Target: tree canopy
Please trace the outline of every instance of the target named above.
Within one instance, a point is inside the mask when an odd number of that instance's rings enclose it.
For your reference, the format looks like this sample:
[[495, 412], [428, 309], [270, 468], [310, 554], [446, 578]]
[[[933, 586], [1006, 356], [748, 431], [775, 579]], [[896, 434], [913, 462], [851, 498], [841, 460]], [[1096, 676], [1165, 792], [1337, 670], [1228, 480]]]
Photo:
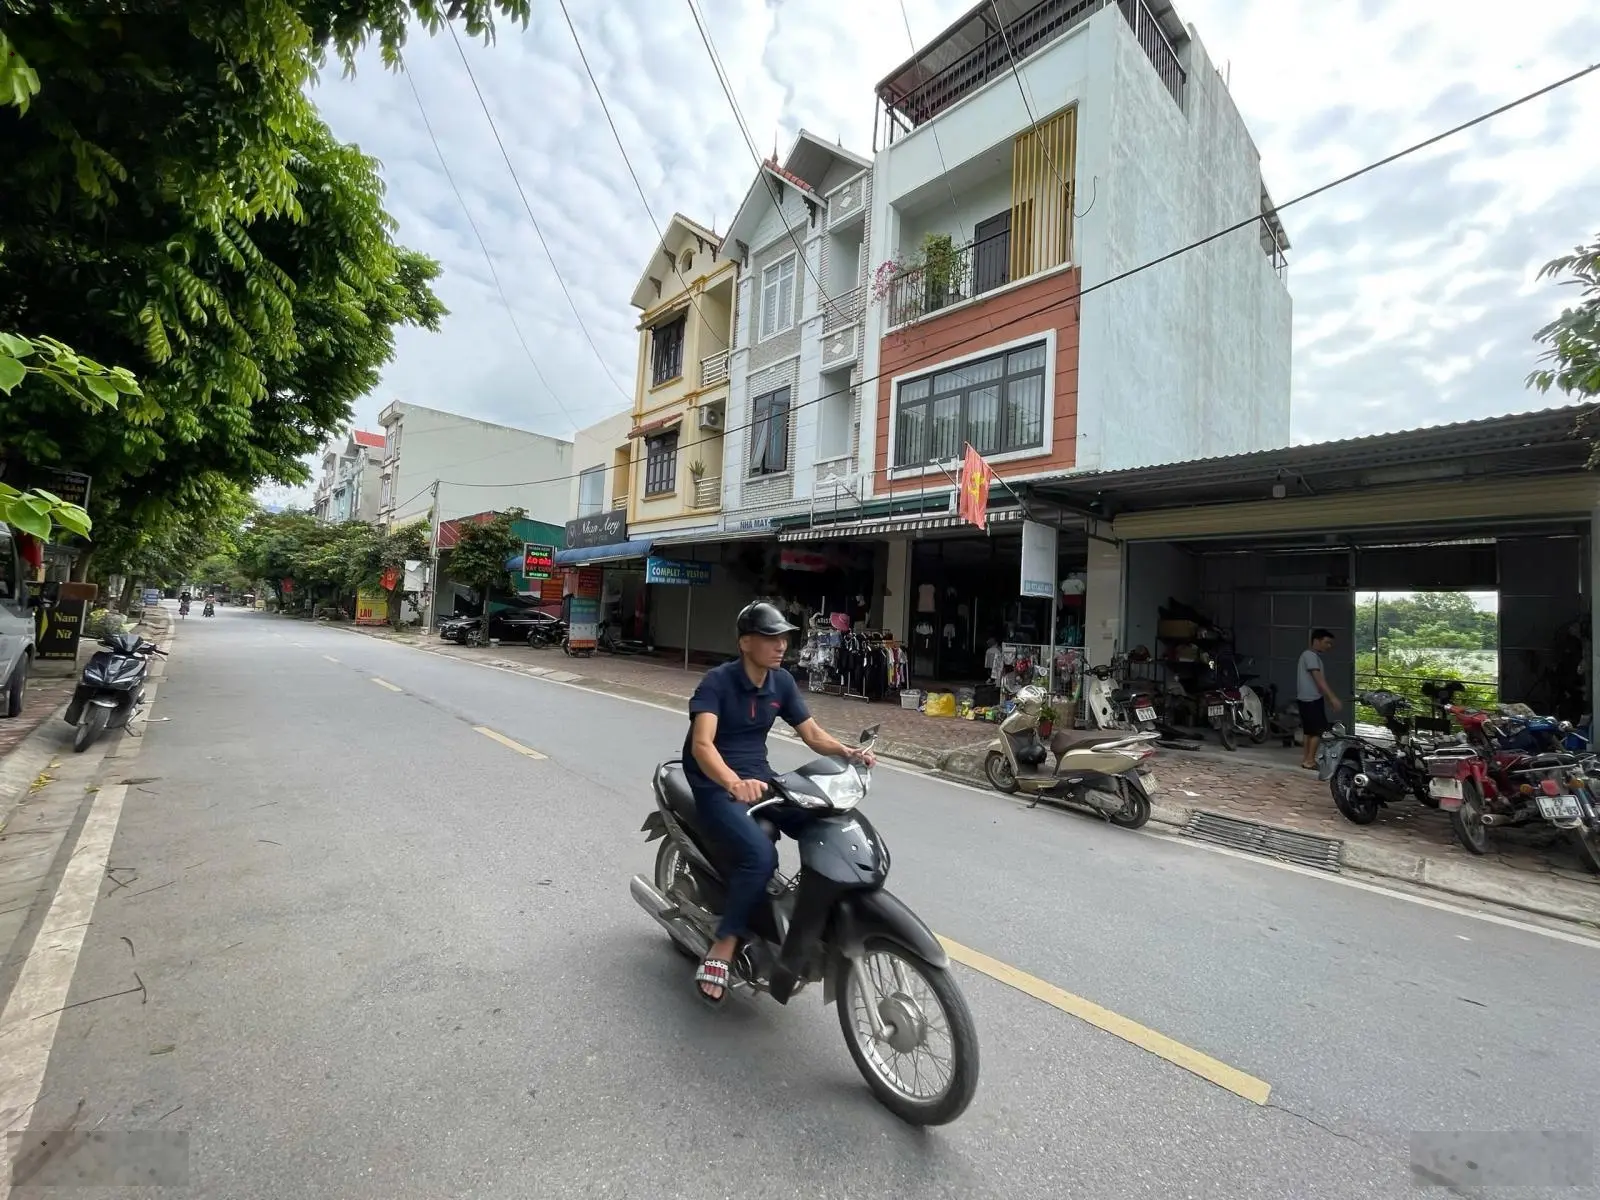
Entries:
[[348, 420], [352, 403], [375, 386], [399, 325], [435, 328], [446, 313], [430, 288], [438, 264], [395, 243], [377, 162], [331, 135], [305, 90], [330, 55], [350, 70], [360, 46], [376, 39], [388, 64], [397, 65], [410, 20], [434, 30], [447, 18], [463, 21], [470, 36], [490, 36], [494, 14], [526, 22], [529, 0], [180, 0], [93, 0], [80, 4], [10, 0], [0, 18], [0, 142], [8, 151], [0, 182], [0, 329], [35, 346], [67, 345], [92, 362], [121, 364], [132, 373], [103, 372], [74, 393], [36, 369], [17, 377], [20, 343], [0, 359], [0, 452], [35, 466], [55, 465], [92, 474], [96, 543], [131, 557], [140, 542], [213, 500], [221, 483], [250, 491], [263, 481], [304, 482], [303, 457]]
[[496, 514], [488, 521], [481, 523], [462, 523], [456, 544], [451, 548], [444, 570], [451, 578], [478, 591], [483, 597], [483, 612], [487, 614], [491, 594], [496, 587], [510, 587], [511, 573], [507, 565], [509, 559], [520, 554], [523, 541], [513, 532], [513, 522], [523, 519], [526, 514], [522, 509], [514, 508]]
[[[343, 601], [359, 591], [383, 591], [387, 602], [388, 622], [398, 626], [406, 590], [404, 580], [406, 562], [427, 559], [429, 526], [420, 522], [387, 530], [355, 521], [330, 526], [307, 513], [291, 511], [277, 514], [257, 513], [239, 536], [235, 567], [243, 578], [265, 581], [284, 609], [305, 609], [319, 600]], [[285, 594], [283, 580], [292, 580], [293, 591]]]
[[1563, 284], [1577, 288], [1580, 300], [1535, 334], [1536, 340], [1546, 347], [1541, 358], [1549, 364], [1528, 376], [1530, 385], [1545, 393], [1555, 388], [1578, 398], [1600, 396], [1600, 234], [1594, 241], [1548, 263], [1541, 269], [1540, 278], [1564, 276]]

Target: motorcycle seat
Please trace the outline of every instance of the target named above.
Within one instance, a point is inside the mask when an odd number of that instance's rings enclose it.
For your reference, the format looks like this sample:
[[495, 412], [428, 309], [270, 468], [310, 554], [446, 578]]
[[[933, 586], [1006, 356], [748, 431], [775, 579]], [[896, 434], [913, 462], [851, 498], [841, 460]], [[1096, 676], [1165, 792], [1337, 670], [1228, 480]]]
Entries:
[[1133, 735], [1130, 731], [1122, 730], [1107, 731], [1070, 729], [1053, 731], [1050, 740], [1050, 749], [1058, 758], [1064, 753], [1070, 750], [1080, 750], [1127, 739]]
[[1115, 703], [1130, 703], [1136, 698], [1136, 693], [1130, 690], [1118, 688], [1112, 691], [1110, 699]]
[[[675, 816], [697, 835], [700, 834], [695, 798], [681, 763], [668, 763], [661, 768], [663, 787], [669, 807]], [[771, 841], [777, 842], [782, 835], [777, 826], [763, 816], [758, 815], [753, 819]]]

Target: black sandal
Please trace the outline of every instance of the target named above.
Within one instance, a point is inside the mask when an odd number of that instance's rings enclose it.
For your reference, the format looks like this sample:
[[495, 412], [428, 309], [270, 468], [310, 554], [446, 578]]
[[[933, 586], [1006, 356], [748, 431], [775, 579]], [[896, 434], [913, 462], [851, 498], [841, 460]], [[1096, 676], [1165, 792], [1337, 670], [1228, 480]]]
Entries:
[[[712, 1007], [720, 1006], [727, 998], [731, 990], [730, 963], [722, 959], [706, 958], [702, 963], [694, 978], [696, 993], [703, 1002]], [[721, 989], [720, 995], [715, 996], [708, 994], [703, 985], [710, 985]]]

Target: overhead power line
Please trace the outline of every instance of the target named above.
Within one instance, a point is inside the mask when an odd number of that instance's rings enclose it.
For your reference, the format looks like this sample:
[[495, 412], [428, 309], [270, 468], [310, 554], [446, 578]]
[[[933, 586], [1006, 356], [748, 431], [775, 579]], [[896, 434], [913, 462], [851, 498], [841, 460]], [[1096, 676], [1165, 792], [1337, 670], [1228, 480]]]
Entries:
[[[1600, 61], [1504, 104], [1300, 194], [1276, 206], [1277, 212], [1298, 205], [1421, 151], [1580, 80], [1600, 69]], [[993, 335], [1011, 326], [1056, 309], [1079, 303], [1082, 297], [1121, 282], [1232, 234], [1258, 225], [1264, 214], [1257, 214], [1098, 282], [1062, 299], [1049, 302], [996, 323], [943, 348], [941, 353], [951, 354], [978, 341], [993, 341]], [[792, 412], [850, 392], [856, 387], [882, 380], [882, 372], [849, 386], [792, 406]], [[496, 487], [530, 486], [574, 479], [584, 472], [519, 482], [487, 484], [455, 484], [451, 486]], [[729, 428], [724, 433], [754, 427], [753, 422]]]
[[521, 347], [540, 382], [575, 430], [582, 426], [565, 406], [544, 375], [522, 331], [483, 236], [448, 165], [412, 75], [402, 60], [401, 67], [409, 85], [425, 128], [447, 181], [479, 245], [494, 284]]
[[[566, 4], [566, 0], [559, 0], [560, 8], [583, 66], [599, 102], [610, 130], [647, 215], [657, 235], [659, 244], [665, 242], [664, 232], [656, 218], [624, 144], [598, 81], [591, 67]], [[705, 328], [709, 329], [725, 349], [731, 348], [719, 329], [708, 319], [677, 264], [676, 255], [669, 258], [674, 272]]]
[[[781, 200], [766, 170], [766, 165], [759, 152], [735, 97], [724, 67], [712, 41], [706, 24], [694, 0], [686, 0], [725, 97], [729, 104], [744, 140], [756, 165], [758, 175], [774, 205], [781, 212]], [[796, 250], [799, 263], [816, 284], [820, 303], [837, 311], [837, 307], [811, 266], [807, 255], [793, 229], [785, 222], [785, 231]]]
[[632, 392], [623, 388], [615, 377], [581, 315], [530, 204], [482, 91], [478, 84], [453, 23], [447, 20], [446, 24], [470, 82], [512, 179], [519, 197], [565, 297], [584, 335], [607, 377], [631, 407], [634, 400]]

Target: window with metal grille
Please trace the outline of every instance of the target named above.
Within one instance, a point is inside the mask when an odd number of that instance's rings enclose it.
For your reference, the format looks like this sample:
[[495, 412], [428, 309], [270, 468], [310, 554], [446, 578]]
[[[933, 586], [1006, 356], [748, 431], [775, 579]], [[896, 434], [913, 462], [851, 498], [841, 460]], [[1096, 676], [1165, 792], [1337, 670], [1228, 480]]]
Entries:
[[686, 314], [653, 329], [652, 342], [652, 386], [658, 386], [682, 375], [686, 322]]
[[900, 384], [896, 393], [894, 463], [895, 468], [916, 467], [960, 458], [968, 442], [983, 456], [1043, 449], [1045, 438], [1044, 406], [1048, 343], [1042, 342], [941, 370]]
[[788, 470], [789, 420], [791, 408], [789, 387], [785, 386], [755, 398], [752, 405], [752, 415], [749, 474], [755, 476], [780, 473]]
[[646, 442], [645, 495], [654, 496], [676, 492], [676, 472], [679, 443], [679, 432], [674, 431], [649, 438]]

